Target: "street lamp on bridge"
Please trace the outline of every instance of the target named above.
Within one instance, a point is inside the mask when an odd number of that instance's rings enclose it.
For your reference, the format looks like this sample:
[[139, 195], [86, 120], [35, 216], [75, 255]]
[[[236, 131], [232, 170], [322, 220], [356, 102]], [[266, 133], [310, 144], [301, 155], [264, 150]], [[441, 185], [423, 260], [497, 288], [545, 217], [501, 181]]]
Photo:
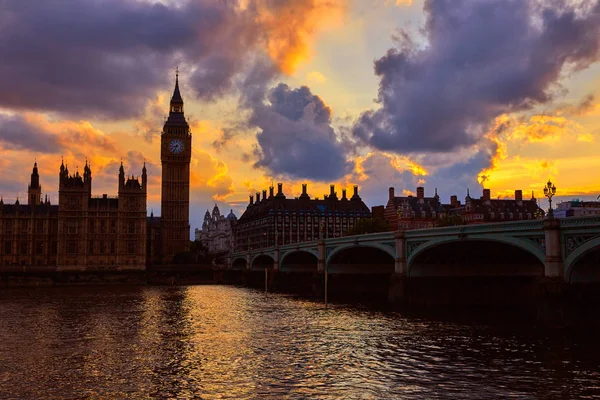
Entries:
[[552, 198], [556, 193], [556, 188], [553, 183], [549, 180], [544, 188], [544, 194], [549, 200], [549, 212], [548, 216], [549, 218], [553, 218], [552, 202]]

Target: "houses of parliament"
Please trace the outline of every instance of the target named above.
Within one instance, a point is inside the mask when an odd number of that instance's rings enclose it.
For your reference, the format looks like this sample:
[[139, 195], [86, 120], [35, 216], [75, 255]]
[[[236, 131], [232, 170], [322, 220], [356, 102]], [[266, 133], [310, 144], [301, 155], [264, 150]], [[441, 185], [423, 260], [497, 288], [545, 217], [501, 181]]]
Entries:
[[70, 172], [67, 165], [61, 163], [58, 174], [59, 186], [58, 204], [51, 204], [47, 197], [42, 198], [42, 190], [37, 163], [33, 165], [26, 203], [5, 204], [0, 199], [0, 268], [46, 269], [60, 271], [127, 270], [144, 270], [148, 265], [172, 263], [176, 255], [189, 250], [189, 191], [191, 148], [191, 133], [184, 115], [184, 104], [179, 88], [177, 75], [168, 118], [165, 122], [161, 136], [162, 187], [161, 196], [161, 217], [147, 217], [147, 173], [145, 164], [141, 172], [141, 179], [126, 175], [122, 162], [117, 176], [118, 186], [117, 196], [92, 196], [93, 173], [87, 161], [82, 174]]

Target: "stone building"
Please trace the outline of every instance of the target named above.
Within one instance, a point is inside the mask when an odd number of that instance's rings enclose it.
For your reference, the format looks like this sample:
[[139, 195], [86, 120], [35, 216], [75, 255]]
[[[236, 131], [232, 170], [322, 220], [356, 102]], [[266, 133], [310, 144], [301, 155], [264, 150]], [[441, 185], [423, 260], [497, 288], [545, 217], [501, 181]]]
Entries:
[[220, 211], [216, 203], [211, 214], [208, 209], [205, 214], [202, 229], [195, 229], [195, 240], [201, 243], [207, 250], [209, 254], [229, 253], [234, 247], [234, 229], [238, 219], [231, 209], [227, 216], [221, 215]]
[[251, 195], [249, 205], [239, 220], [235, 230], [235, 243], [237, 251], [282, 245], [342, 236], [361, 218], [371, 218], [371, 213], [358, 194], [358, 186], [354, 186], [354, 195], [348, 199], [345, 188], [340, 199], [338, 197], [333, 184], [330, 188], [330, 194], [321, 199], [316, 198], [311, 199], [307, 192], [307, 184], [302, 184], [302, 194], [297, 198], [289, 199], [283, 194], [282, 183], [278, 183], [278, 192], [274, 195], [274, 188], [270, 187], [268, 196], [266, 190], [256, 194], [256, 200]]
[[[395, 196], [394, 187], [389, 187], [389, 198], [385, 208], [385, 219], [390, 225], [391, 229], [418, 229], [432, 227], [437, 225], [440, 219], [448, 213], [452, 207], [448, 204], [442, 204], [436, 190], [434, 197], [426, 197], [425, 192], [423, 187], [417, 187], [416, 196], [409, 195], [399, 197]], [[454, 206], [458, 207], [461, 204], [455, 201]]]
[[575, 200], [566, 201], [559, 203], [553, 211], [554, 217], [559, 218], [575, 217], [596, 215], [600, 215], [600, 201], [582, 201], [578, 199], [573, 199]]
[[177, 254], [190, 251], [189, 197], [190, 177], [190, 165], [192, 145], [192, 138], [190, 128], [184, 114], [184, 103], [179, 89], [177, 73], [174, 91], [170, 103], [170, 112], [161, 134], [161, 162], [162, 168], [161, 211], [162, 262], [169, 264]]
[[100, 270], [107, 269], [126, 270], [130, 269], [143, 270], [146, 266], [146, 186], [147, 178], [145, 165], [142, 171], [141, 182], [138, 178], [126, 177], [122, 164], [119, 170], [118, 181], [118, 197], [92, 197], [92, 171], [87, 161], [82, 174], [70, 174], [67, 166], [61, 163], [59, 175], [59, 205], [51, 205], [47, 198], [42, 202], [37, 162], [34, 166], [28, 190], [28, 205], [21, 205], [18, 200], [14, 204], [6, 205], [0, 200], [0, 241], [2, 245], [0, 256], [2, 266], [64, 270]]
[[416, 196], [411, 195], [398, 197], [394, 195], [394, 188], [390, 186], [388, 202], [385, 211], [385, 219], [391, 225], [392, 229], [418, 229], [434, 227], [444, 223], [447, 217], [456, 217], [459, 223], [466, 224], [496, 222], [535, 219], [543, 216], [544, 212], [538, 205], [533, 193], [531, 199], [523, 200], [522, 190], [515, 190], [515, 199], [491, 199], [489, 189], [483, 189], [483, 195], [478, 199], [472, 198], [468, 191], [463, 204], [454, 194], [450, 199], [450, 203], [445, 204], [441, 202], [436, 190], [433, 197], [426, 197], [424, 187], [417, 187]]

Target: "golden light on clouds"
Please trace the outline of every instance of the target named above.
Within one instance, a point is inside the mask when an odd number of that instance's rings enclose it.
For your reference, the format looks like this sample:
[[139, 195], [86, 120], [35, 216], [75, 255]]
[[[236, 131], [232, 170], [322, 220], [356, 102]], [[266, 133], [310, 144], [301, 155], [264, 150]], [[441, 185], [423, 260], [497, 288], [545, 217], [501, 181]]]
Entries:
[[321, 73], [317, 71], [313, 71], [307, 74], [307, 79], [309, 83], [318, 84], [325, 83], [327, 80], [325, 76]]
[[[510, 180], [510, 175], [504, 168], [504, 172], [500, 172], [503, 168], [498, 167], [510, 156], [508, 151], [509, 145], [520, 152], [525, 149], [541, 149], [537, 152], [564, 146], [569, 142], [579, 142], [588, 143], [593, 142], [594, 136], [576, 121], [563, 115], [534, 115], [525, 120], [519, 119], [518, 117], [505, 114], [497, 117], [485, 137], [497, 146], [491, 159], [490, 166], [479, 173], [478, 178], [479, 183], [489, 185], [499, 181]], [[548, 161], [539, 162], [536, 157], [532, 163], [547, 169], [549, 166]], [[523, 170], [531, 172], [535, 170], [532, 166], [522, 165]], [[511, 174], [520, 175], [519, 171], [512, 171]], [[537, 178], [539, 174], [534, 173], [533, 177]], [[559, 173], [554, 169], [554, 174]]]
[[259, 23], [264, 30], [266, 41], [265, 45], [268, 54], [282, 72], [289, 75], [293, 74], [300, 63], [309, 60], [312, 56], [312, 45], [316, 36], [320, 31], [338, 26], [346, 13], [347, 7], [347, 0], [302, 0], [286, 3], [279, 3], [274, 7], [269, 0], [260, 0], [255, 4], [259, 14]]
[[413, 4], [413, 0], [385, 0], [385, 5], [393, 4], [397, 6], [410, 6]]
[[[478, 174], [478, 182], [502, 196], [513, 197], [515, 188], [535, 192], [537, 197], [542, 197], [541, 192], [543, 184], [549, 179], [556, 183], [559, 195], [564, 196], [579, 194], [583, 195], [600, 192], [600, 179], [589, 172], [600, 168], [600, 160], [595, 156], [592, 145], [595, 141], [595, 137], [588, 127], [582, 125], [571, 115], [561, 112], [550, 115], [534, 115], [526, 119], [503, 115], [497, 118], [486, 137], [497, 146], [489, 166]], [[587, 115], [592, 108], [588, 108]]]
[[235, 188], [233, 184], [233, 180], [229, 174], [229, 170], [225, 162], [217, 159], [210, 154], [204, 151], [194, 151], [191, 162], [190, 181], [190, 192], [198, 194], [209, 194], [214, 200], [225, 201], [227, 197], [235, 192]]

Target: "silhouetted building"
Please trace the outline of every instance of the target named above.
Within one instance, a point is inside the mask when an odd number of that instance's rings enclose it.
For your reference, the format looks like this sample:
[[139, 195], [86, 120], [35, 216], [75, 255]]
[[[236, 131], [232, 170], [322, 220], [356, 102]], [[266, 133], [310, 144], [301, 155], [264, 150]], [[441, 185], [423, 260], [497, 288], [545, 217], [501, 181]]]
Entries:
[[466, 224], [509, 221], [534, 219], [543, 217], [544, 212], [538, 205], [532, 192], [532, 198], [528, 200], [523, 200], [521, 190], [515, 190], [515, 199], [491, 199], [489, 189], [483, 189], [483, 195], [478, 199], [472, 198], [468, 192], [463, 205], [455, 195], [451, 196], [450, 203], [442, 204], [436, 190], [434, 197], [425, 197], [424, 188], [418, 187], [416, 196], [411, 195], [399, 197], [395, 196], [393, 186], [389, 190], [389, 197], [385, 212], [385, 218], [392, 228], [403, 229], [419, 229], [433, 227], [446, 223], [449, 219], [454, 218], [451, 223], [461, 223]]
[[171, 263], [176, 255], [190, 251], [189, 197], [191, 148], [192, 148], [192, 137], [188, 123], [184, 115], [184, 103], [180, 93], [177, 73], [174, 91], [170, 103], [170, 110], [168, 118], [164, 125], [161, 137], [162, 186], [161, 195], [161, 214], [160, 221], [161, 251], [162, 263], [167, 264]]
[[142, 181], [133, 177], [125, 177], [123, 166], [120, 167], [118, 178], [118, 197], [110, 198], [106, 195], [92, 197], [92, 171], [87, 161], [82, 176], [77, 172], [70, 176], [67, 165], [61, 164], [59, 175], [59, 205], [51, 205], [47, 198], [42, 202], [37, 162], [34, 166], [28, 190], [28, 205], [21, 205], [18, 200], [13, 205], [5, 205], [0, 199], [0, 241], [2, 246], [0, 255], [2, 266], [38, 267], [61, 270], [146, 269], [146, 168], [142, 169]]
[[375, 219], [382, 221], [385, 221], [385, 206], [381, 205], [379, 206], [375, 206], [371, 207], [372, 218]]
[[307, 192], [307, 184], [302, 184], [302, 193], [298, 198], [288, 199], [283, 192], [283, 185], [278, 183], [278, 192], [274, 194], [274, 187], [270, 188], [268, 197], [265, 189], [262, 193], [256, 193], [256, 200], [253, 195], [246, 210], [239, 220], [235, 230], [235, 244], [238, 251], [268, 247], [342, 236], [361, 218], [371, 218], [371, 213], [358, 194], [358, 186], [354, 186], [354, 195], [347, 199], [346, 190], [342, 190], [342, 195], [339, 199], [332, 184], [330, 188], [330, 194], [321, 199], [311, 199]]

